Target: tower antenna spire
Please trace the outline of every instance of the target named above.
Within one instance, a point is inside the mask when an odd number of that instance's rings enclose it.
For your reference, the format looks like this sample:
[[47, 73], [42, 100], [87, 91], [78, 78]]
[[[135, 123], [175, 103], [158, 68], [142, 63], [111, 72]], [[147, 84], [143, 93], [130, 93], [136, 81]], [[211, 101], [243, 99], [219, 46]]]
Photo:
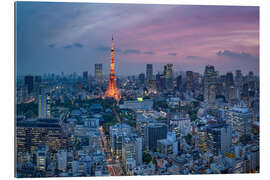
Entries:
[[115, 99], [115, 100], [119, 100], [121, 96], [116, 84], [115, 70], [114, 66], [115, 68], [114, 59], [114, 50], [113, 35], [112, 36], [112, 41], [111, 56], [110, 71], [110, 75], [108, 87], [105, 93], [105, 96], [103, 97], [111, 97]]

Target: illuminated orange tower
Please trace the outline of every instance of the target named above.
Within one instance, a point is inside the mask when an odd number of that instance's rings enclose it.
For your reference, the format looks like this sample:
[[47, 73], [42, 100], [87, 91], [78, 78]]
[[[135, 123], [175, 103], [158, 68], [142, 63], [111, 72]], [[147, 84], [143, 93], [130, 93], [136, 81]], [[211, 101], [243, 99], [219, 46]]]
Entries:
[[111, 55], [110, 72], [110, 77], [108, 87], [104, 97], [111, 97], [115, 99], [115, 100], [119, 100], [120, 98], [120, 93], [117, 87], [115, 79], [115, 73], [114, 56], [114, 51], [113, 36], [112, 38], [112, 42]]

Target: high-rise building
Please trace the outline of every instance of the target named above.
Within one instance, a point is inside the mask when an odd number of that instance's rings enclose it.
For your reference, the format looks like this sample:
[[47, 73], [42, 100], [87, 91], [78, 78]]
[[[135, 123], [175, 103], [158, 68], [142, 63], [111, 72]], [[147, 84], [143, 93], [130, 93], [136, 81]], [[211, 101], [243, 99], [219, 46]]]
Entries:
[[112, 42], [111, 55], [110, 72], [110, 77], [108, 87], [105, 93], [105, 97], [111, 97], [115, 99], [115, 100], [119, 100], [121, 96], [120, 97], [120, 92], [117, 87], [116, 83], [115, 72], [114, 55], [114, 48], [113, 39], [112, 37]]
[[180, 92], [182, 85], [182, 76], [180, 75], [178, 76], [177, 77], [177, 81], [176, 79], [177, 83], [177, 90], [179, 90]]
[[191, 71], [186, 71], [186, 90], [190, 92], [193, 90], [193, 72]]
[[136, 164], [138, 165], [142, 165], [143, 161], [142, 163], [142, 139], [143, 138], [139, 137], [137, 138], [136, 139]]
[[35, 151], [35, 154], [36, 168], [38, 171], [46, 171], [46, 165], [47, 153], [46, 146], [44, 145], [40, 145], [40, 147], [39, 145]]
[[38, 117], [41, 118], [51, 118], [51, 98], [50, 93], [48, 93], [42, 92], [38, 97]]
[[225, 116], [228, 124], [231, 124], [235, 134], [238, 134], [239, 136], [240, 137], [244, 135], [250, 135], [252, 132], [252, 114], [247, 107], [243, 105], [238, 105], [240, 106], [235, 106], [231, 108], [225, 112]]
[[234, 85], [234, 81], [233, 74], [232, 72], [228, 72], [226, 75], [226, 87], [229, 88], [229, 87]]
[[125, 167], [126, 165], [126, 163], [128, 159], [134, 159], [136, 160], [137, 153], [136, 150], [137, 150], [136, 147], [136, 139], [131, 137], [126, 137], [124, 138], [123, 138], [122, 155], [122, 160], [123, 160]]
[[97, 81], [101, 81], [103, 79], [102, 64], [95, 64], [95, 80]]
[[145, 82], [145, 74], [144, 73], [140, 73], [139, 76], [139, 83], [143, 85]]
[[34, 90], [36, 93], [37, 94], [41, 93], [40, 92], [40, 88], [42, 79], [41, 76], [35, 76], [34, 79]]
[[242, 97], [244, 98], [248, 98], [249, 96], [249, 84], [248, 83], [244, 83], [243, 85], [242, 92]]
[[224, 155], [227, 152], [229, 152], [232, 144], [232, 129], [231, 125], [227, 124], [214, 124], [216, 125], [212, 125], [208, 126], [207, 131], [207, 150], [213, 154], [216, 155], [220, 154], [220, 153]]
[[151, 79], [152, 81], [153, 76], [153, 64], [147, 64], [146, 67], [146, 78], [148, 84]]
[[173, 64], [166, 64], [164, 67], [164, 74], [166, 79], [172, 79], [173, 77]]
[[38, 119], [33, 121], [25, 120], [16, 121], [16, 140], [17, 152], [28, 152], [33, 153], [36, 148], [40, 145], [46, 145], [49, 151], [57, 151], [57, 150], [62, 148], [66, 148], [66, 137], [63, 136], [61, 127], [59, 123], [59, 120], [55, 119]]
[[198, 147], [201, 153], [203, 154], [203, 153], [207, 152], [207, 127], [205, 126], [199, 126], [198, 130], [197, 134], [198, 132]]
[[204, 92], [203, 90], [204, 96], [204, 102], [205, 102], [209, 104], [213, 104], [215, 102], [216, 96], [216, 90], [217, 76], [217, 72], [215, 70], [214, 66], [210, 65], [208, 65], [205, 67], [204, 78], [204, 82], [203, 87], [204, 85]]
[[171, 90], [172, 90], [174, 85], [173, 84], [173, 64], [166, 64], [164, 67], [164, 73], [165, 79], [166, 89]]
[[147, 150], [155, 150], [157, 147], [157, 141], [161, 139], [166, 139], [167, 137], [167, 133], [168, 129], [166, 124], [164, 123], [149, 123], [144, 129], [144, 140], [145, 146]]
[[25, 76], [24, 79], [24, 85], [27, 89], [28, 93], [29, 96], [32, 92], [34, 87], [34, 77], [32, 76]]
[[57, 169], [61, 171], [66, 171], [67, 167], [67, 151], [65, 150], [59, 150], [57, 153]]
[[177, 155], [178, 153], [178, 141], [176, 141], [176, 136], [174, 132], [173, 132], [168, 133], [168, 135], [166, 139], [161, 139], [157, 141], [157, 151], [162, 154], [165, 155]]
[[122, 150], [124, 137], [131, 133], [131, 127], [129, 125], [120, 123], [118, 123], [113, 126], [110, 126], [110, 139], [111, 151], [116, 158], [119, 159], [122, 157]]
[[86, 72], [83, 72], [83, 81], [87, 82], [88, 80], [88, 71], [84, 71]]
[[243, 78], [241, 70], [236, 70], [235, 75], [235, 85], [240, 87], [241, 85], [242, 87], [243, 82]]
[[250, 71], [248, 74], [248, 81], [254, 80], [254, 75], [253, 71]]

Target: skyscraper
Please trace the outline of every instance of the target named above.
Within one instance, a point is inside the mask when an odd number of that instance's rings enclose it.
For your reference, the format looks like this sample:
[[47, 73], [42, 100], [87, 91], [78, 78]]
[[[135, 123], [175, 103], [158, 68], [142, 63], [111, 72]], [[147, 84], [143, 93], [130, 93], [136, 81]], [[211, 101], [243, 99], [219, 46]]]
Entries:
[[120, 98], [120, 92], [117, 87], [116, 83], [115, 72], [114, 55], [114, 48], [113, 39], [112, 37], [112, 42], [111, 55], [110, 72], [110, 78], [107, 90], [105, 93], [105, 97], [111, 97], [115, 99], [115, 100], [119, 100]]
[[247, 135], [251, 134], [252, 130], [252, 114], [246, 106], [242, 105], [241, 106], [239, 105], [240, 106], [235, 106], [225, 112], [227, 123], [231, 125], [234, 131], [234, 133], [239, 135], [239, 137], [244, 136], [242, 135]]
[[86, 72], [83, 72], [83, 81], [87, 82], [88, 80], [88, 71], [84, 71]]
[[140, 137], [136, 138], [136, 163], [137, 165], [141, 165], [142, 163], [142, 139], [143, 138]]
[[145, 148], [149, 150], [155, 150], [157, 147], [157, 141], [161, 139], [166, 139], [167, 137], [167, 133], [168, 129], [166, 124], [164, 123], [149, 123], [144, 129], [144, 138]]
[[232, 127], [228, 124], [219, 124], [217, 125], [210, 125], [207, 129], [207, 147], [208, 151], [215, 155], [217, 155], [220, 153], [224, 154], [230, 150], [232, 143]]
[[36, 93], [39, 93], [41, 83], [42, 79], [41, 76], [35, 76], [34, 79], [34, 88]]
[[229, 88], [229, 87], [234, 85], [234, 81], [233, 74], [232, 72], [228, 72], [226, 75], [226, 87]]
[[24, 84], [27, 89], [28, 93], [28, 95], [32, 93], [34, 86], [34, 77], [32, 76], [25, 76], [24, 79]]
[[166, 83], [164, 84], [166, 84], [166, 88], [169, 90], [173, 89], [173, 64], [166, 64], [164, 67], [164, 74]]
[[191, 71], [186, 71], [186, 90], [190, 92], [193, 90], [193, 72]]
[[178, 76], [177, 77], [177, 81], [176, 79], [177, 83], [177, 90], [181, 91], [182, 83], [182, 76], [180, 75]]
[[54, 152], [62, 148], [66, 148], [66, 137], [63, 135], [61, 125], [60, 127], [59, 120], [57, 119], [38, 119], [34, 121], [23, 120], [17, 121], [16, 122], [16, 141], [17, 151], [20, 152], [28, 152], [33, 153], [36, 148], [40, 145], [44, 145], [45, 144], [47, 146], [48, 150]]
[[241, 71], [242, 70], [236, 70], [235, 81], [236, 86], [241, 86], [242, 85], [243, 77]]
[[204, 89], [204, 102], [208, 103], [209, 104], [213, 104], [215, 102], [216, 96], [216, 90], [217, 76], [217, 72], [215, 70], [214, 66], [210, 65], [208, 65], [205, 67], [204, 78], [204, 85], [203, 83]]
[[173, 64], [166, 64], [164, 67], [164, 74], [167, 80], [168, 79], [172, 79], [173, 77]]
[[139, 76], [139, 82], [142, 86], [145, 82], [145, 77], [144, 73], [140, 73]]
[[95, 64], [95, 80], [97, 81], [101, 81], [103, 79], [102, 64]]
[[152, 81], [153, 75], [153, 65], [151, 64], [147, 64], [146, 67], [146, 79], [148, 84], [151, 79]]
[[51, 118], [51, 98], [49, 93], [42, 92], [38, 97], [38, 117], [41, 118]]
[[38, 147], [35, 151], [36, 168], [37, 170], [42, 171], [46, 171], [46, 165], [47, 153], [46, 146], [44, 145], [40, 145], [42, 146], [38, 146]]

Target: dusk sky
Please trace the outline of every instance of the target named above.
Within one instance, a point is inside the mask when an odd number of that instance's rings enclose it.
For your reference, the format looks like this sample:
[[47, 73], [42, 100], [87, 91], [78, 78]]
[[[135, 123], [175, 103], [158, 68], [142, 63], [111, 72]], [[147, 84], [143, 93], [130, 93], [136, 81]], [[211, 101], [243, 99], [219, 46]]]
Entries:
[[162, 71], [165, 64], [170, 63], [174, 64], [174, 72], [191, 70], [202, 73], [207, 64], [214, 65], [221, 74], [230, 71], [235, 72], [236, 69], [241, 69], [244, 74], [253, 70], [255, 74], [259, 74], [259, 7], [223, 6], [203, 6], [169, 5], [121, 4], [69, 3], [18, 2], [16, 6], [17, 54], [17, 74], [22, 75], [30, 74], [57, 73], [55, 74], [76, 72], [81, 75], [84, 70], [93, 75], [95, 63], [102, 63], [104, 68], [103, 73], [108, 75], [110, 59], [111, 37], [114, 35], [116, 71], [116, 75], [131, 75], [145, 72], [147, 62], [153, 64], [154, 72]]

